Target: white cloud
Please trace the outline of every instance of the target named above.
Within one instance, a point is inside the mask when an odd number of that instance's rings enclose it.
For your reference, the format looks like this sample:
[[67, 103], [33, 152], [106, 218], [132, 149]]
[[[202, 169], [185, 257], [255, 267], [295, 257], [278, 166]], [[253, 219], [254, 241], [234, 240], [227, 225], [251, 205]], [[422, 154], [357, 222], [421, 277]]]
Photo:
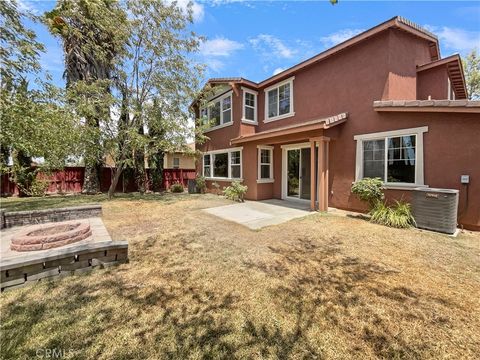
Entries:
[[277, 68], [273, 71], [273, 75], [276, 75], [284, 71], [286, 69], [279, 67]]
[[[192, 15], [194, 22], [199, 22], [203, 20], [205, 13], [203, 4], [200, 3], [196, 1], [188, 0], [175, 0], [177, 2], [177, 6], [186, 11], [187, 11], [190, 2], [191, 4]], [[166, 0], [167, 4], [172, 3], [174, 0]]]
[[348, 29], [343, 29], [336, 32], [320, 38], [320, 40], [326, 47], [330, 47], [338, 44], [347, 40], [360, 33], [364, 31], [364, 29], [350, 29], [346, 28]]
[[463, 29], [457, 28], [446, 27], [446, 26], [441, 27], [428, 25], [424, 25], [425, 28], [433, 33], [438, 36], [441, 45], [450, 50], [461, 52], [466, 52], [476, 47], [477, 49], [480, 48], [480, 31], [468, 31]]
[[36, 5], [35, 2], [27, 0], [17, 0], [17, 5], [19, 10], [24, 13], [29, 13], [34, 15], [38, 15], [42, 12], [34, 5]]
[[235, 51], [243, 48], [243, 44], [240, 43], [233, 40], [228, 39], [221, 37], [210, 40], [207, 40], [201, 44], [200, 49], [200, 53], [205, 56], [217, 56], [226, 57], [231, 55]]
[[207, 65], [207, 67], [213, 71], [214, 72], [219, 72], [225, 67], [225, 63], [219, 59], [211, 58], [206, 61]]
[[261, 34], [256, 37], [249, 40], [249, 41], [255, 49], [259, 50], [265, 54], [270, 54], [276, 57], [287, 58], [291, 58], [298, 52], [294, 49], [290, 48], [286, 45], [279, 39], [272, 35], [266, 34]]

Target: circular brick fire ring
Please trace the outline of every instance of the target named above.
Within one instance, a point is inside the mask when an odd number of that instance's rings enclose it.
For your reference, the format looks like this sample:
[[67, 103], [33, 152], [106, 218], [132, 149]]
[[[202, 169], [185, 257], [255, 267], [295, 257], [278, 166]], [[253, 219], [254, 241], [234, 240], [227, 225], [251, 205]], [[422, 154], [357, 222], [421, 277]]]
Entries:
[[80, 241], [90, 236], [92, 233], [88, 222], [69, 221], [52, 224], [47, 224], [30, 226], [11, 238], [11, 250], [20, 251], [30, 251], [50, 249], [66, 245], [75, 242]]

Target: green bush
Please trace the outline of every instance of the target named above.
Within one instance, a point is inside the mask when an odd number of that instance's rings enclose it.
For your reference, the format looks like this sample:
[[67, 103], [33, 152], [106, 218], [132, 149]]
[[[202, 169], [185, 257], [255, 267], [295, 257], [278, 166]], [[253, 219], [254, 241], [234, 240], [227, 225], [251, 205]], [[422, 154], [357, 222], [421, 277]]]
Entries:
[[29, 186], [23, 186], [23, 184], [17, 183], [17, 187], [21, 190], [22, 193], [28, 196], [35, 197], [40, 197], [45, 196], [47, 190], [49, 186], [49, 180], [39, 179], [35, 177], [34, 177], [28, 185]]
[[233, 181], [230, 186], [224, 188], [224, 194], [226, 198], [230, 199], [230, 200], [243, 202], [244, 200], [244, 196], [248, 189], [247, 185], [243, 185], [238, 181]]
[[379, 201], [376, 205], [370, 212], [372, 222], [396, 228], [408, 228], [416, 225], [415, 221], [411, 212], [411, 208], [409, 204], [403, 201], [395, 201], [395, 204], [392, 206], [388, 206], [383, 202]]
[[213, 181], [212, 186], [215, 190], [215, 192], [217, 195], [221, 195], [220, 186], [221, 185], [216, 182], [214, 182]]
[[201, 176], [202, 175], [197, 174], [195, 181], [196, 187], [197, 192], [204, 193], [206, 188], [206, 182], [205, 177]]
[[184, 188], [182, 184], [180, 183], [176, 183], [172, 185], [171, 184], [170, 191], [173, 193], [182, 193], [184, 192]]
[[382, 202], [384, 197], [383, 190], [383, 181], [379, 178], [365, 178], [361, 180], [356, 182], [352, 186], [351, 190], [353, 194], [357, 195], [359, 199], [368, 203], [370, 210], [376, 207], [378, 203]]

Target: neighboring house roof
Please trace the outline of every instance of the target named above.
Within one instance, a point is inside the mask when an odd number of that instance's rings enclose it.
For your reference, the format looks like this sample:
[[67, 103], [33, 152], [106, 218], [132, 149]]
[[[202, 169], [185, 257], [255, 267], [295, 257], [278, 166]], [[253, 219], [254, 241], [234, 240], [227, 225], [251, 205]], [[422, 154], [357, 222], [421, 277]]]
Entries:
[[325, 59], [343, 50], [369, 38], [389, 28], [395, 28], [409, 33], [413, 35], [424, 39], [430, 42], [430, 53], [432, 62], [438, 60], [440, 57], [438, 38], [432, 33], [412, 22], [399, 16], [397, 16], [389, 20], [359, 34], [317, 55], [287, 69], [280, 73], [266, 79], [258, 83], [239, 77], [213, 78], [208, 80], [208, 83], [214, 84], [221, 83], [241, 83], [256, 87], [263, 87], [272, 83], [280, 80], [291, 75], [292, 73]]
[[407, 112], [457, 112], [480, 113], [480, 101], [466, 100], [388, 100], [384, 101], [374, 101], [373, 106], [375, 111], [385, 111], [398, 112], [402, 111]]
[[[191, 151], [195, 151], [195, 144], [193, 141], [192, 143], [188, 143], [187, 142], [186, 147], [190, 148]], [[168, 152], [172, 154], [175, 153], [183, 153], [188, 152], [182, 149], [178, 149], [176, 150]]]
[[286, 126], [264, 131], [246, 135], [240, 136], [231, 140], [231, 144], [237, 144], [276, 137], [284, 135], [291, 135], [297, 133], [314, 130], [323, 129], [327, 129], [342, 123], [346, 121], [348, 117], [348, 113], [340, 113], [340, 114], [324, 118], [317, 119], [297, 124]]
[[451, 84], [455, 91], [456, 96], [460, 99], [467, 99], [467, 91], [464, 76], [463, 68], [460, 56], [457, 54], [455, 54], [450, 56], [443, 59], [437, 60], [417, 67], [417, 72], [421, 72], [430, 69], [441, 66], [446, 66], [451, 83]]

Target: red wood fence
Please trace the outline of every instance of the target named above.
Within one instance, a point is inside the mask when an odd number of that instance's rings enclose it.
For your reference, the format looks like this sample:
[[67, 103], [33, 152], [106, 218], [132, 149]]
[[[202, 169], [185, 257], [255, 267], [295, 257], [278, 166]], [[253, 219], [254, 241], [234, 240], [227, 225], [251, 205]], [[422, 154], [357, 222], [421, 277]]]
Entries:
[[[51, 174], [38, 174], [39, 179], [49, 180], [49, 184], [47, 190], [47, 194], [64, 193], [78, 193], [82, 190], [84, 175], [84, 167], [67, 167], [62, 170], [54, 172]], [[169, 189], [172, 184], [177, 183], [182, 183], [186, 188], [189, 179], [195, 179], [196, 174], [196, 170], [174, 169], [163, 169], [163, 176], [162, 189]], [[18, 187], [10, 180], [8, 174], [1, 174], [0, 181], [0, 192], [1, 196], [18, 195], [19, 193]], [[121, 177], [116, 188], [116, 192], [133, 192], [138, 190], [134, 180], [131, 177], [125, 176], [125, 172]], [[101, 191], [105, 192], [109, 189], [113, 175], [113, 168], [102, 168], [101, 177]], [[150, 178], [150, 171], [147, 171], [147, 177]]]

